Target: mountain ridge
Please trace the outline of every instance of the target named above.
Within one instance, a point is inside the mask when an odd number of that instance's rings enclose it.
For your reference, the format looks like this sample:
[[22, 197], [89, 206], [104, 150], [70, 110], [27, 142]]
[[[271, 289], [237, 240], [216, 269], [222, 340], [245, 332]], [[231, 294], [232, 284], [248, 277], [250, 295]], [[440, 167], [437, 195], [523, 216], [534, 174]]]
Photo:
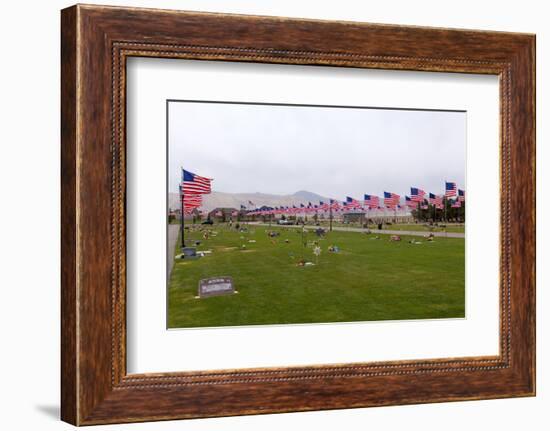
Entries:
[[[245, 205], [249, 209], [264, 206], [268, 206], [272, 207], [279, 206], [288, 206], [311, 203], [317, 204], [321, 201], [328, 201], [330, 198], [305, 190], [300, 190], [292, 194], [281, 195], [256, 192], [242, 193], [232, 193], [211, 191], [213, 192], [207, 195], [203, 195], [203, 204], [201, 209], [208, 212], [218, 207], [239, 209], [241, 205]], [[179, 198], [178, 193], [168, 193], [168, 205], [170, 209], [175, 209], [179, 208]]]

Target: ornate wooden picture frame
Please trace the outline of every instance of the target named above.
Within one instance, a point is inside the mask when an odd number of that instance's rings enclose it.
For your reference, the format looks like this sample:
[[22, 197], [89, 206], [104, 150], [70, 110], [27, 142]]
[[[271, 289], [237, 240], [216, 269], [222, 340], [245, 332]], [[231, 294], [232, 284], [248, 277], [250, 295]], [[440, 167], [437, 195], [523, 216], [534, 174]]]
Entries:
[[[61, 45], [62, 189], [62, 377], [61, 414], [63, 421], [80, 425], [329, 409], [526, 396], [535, 395], [535, 39], [534, 35], [340, 22], [78, 5], [62, 11]], [[397, 70], [453, 72], [497, 75], [500, 79], [501, 218], [500, 235], [500, 355], [492, 357], [467, 357], [420, 360], [215, 371], [132, 374], [126, 373], [126, 265], [125, 256], [126, 60], [133, 56], [184, 59], [311, 65]]]

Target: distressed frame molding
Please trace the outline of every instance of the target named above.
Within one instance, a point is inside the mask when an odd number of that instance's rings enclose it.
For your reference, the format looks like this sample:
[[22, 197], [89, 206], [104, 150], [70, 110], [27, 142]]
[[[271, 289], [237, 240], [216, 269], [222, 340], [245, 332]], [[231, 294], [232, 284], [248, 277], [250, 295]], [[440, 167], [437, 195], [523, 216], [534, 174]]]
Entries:
[[[77, 425], [374, 406], [535, 395], [535, 36], [523, 34], [425, 28], [159, 10], [77, 5], [62, 11], [62, 95], [62, 160], [62, 372], [61, 419]], [[500, 77], [501, 182], [500, 349], [499, 356], [340, 364], [334, 365], [128, 375], [126, 371], [125, 275], [126, 59], [131, 56], [388, 69], [492, 74]]]

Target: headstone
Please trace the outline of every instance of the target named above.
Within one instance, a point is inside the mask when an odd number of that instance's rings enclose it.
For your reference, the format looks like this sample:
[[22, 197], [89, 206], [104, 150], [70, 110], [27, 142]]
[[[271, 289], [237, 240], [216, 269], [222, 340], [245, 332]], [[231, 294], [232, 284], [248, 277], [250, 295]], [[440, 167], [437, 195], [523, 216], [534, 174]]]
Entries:
[[229, 295], [235, 293], [232, 277], [212, 277], [214, 278], [200, 279], [198, 287], [198, 297], [203, 298], [207, 297], [225, 295]]
[[184, 247], [182, 250], [182, 256], [183, 258], [188, 257], [195, 257], [196, 255], [196, 248], [194, 247]]

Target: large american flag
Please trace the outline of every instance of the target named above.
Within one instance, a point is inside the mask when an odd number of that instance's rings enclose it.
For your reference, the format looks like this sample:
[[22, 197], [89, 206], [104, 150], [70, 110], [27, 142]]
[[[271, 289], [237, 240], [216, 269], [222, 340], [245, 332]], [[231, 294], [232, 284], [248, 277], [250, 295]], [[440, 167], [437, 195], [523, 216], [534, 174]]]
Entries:
[[364, 200], [365, 206], [367, 206], [372, 209], [373, 208], [378, 208], [380, 204], [380, 201], [378, 196], [365, 194], [364, 196]]
[[397, 206], [399, 204], [400, 196], [394, 193], [390, 192], [385, 192], [384, 190], [384, 205], [387, 207], [393, 208]]
[[186, 170], [182, 168], [182, 176], [183, 194], [211, 194], [211, 185], [212, 179], [200, 176]]
[[430, 204], [435, 204], [436, 196], [435, 194], [431, 193], [429, 193], [429, 199], [428, 199]]
[[202, 204], [202, 199], [201, 195], [191, 195], [187, 194], [189, 195], [183, 195], [182, 199], [183, 201], [184, 207], [189, 208], [193, 208], [200, 207]]
[[412, 187], [410, 188], [411, 192], [411, 197], [410, 199], [414, 202], [423, 202], [426, 192], [421, 189], [414, 187]]
[[185, 195], [181, 194], [182, 187], [180, 184], [180, 195], [182, 200], [183, 210], [185, 214], [189, 214], [195, 209], [202, 205], [202, 196], [198, 194], [189, 194]]
[[445, 182], [445, 197], [447, 197], [447, 198], [456, 196], [457, 190], [457, 188], [456, 183], [452, 182]]

